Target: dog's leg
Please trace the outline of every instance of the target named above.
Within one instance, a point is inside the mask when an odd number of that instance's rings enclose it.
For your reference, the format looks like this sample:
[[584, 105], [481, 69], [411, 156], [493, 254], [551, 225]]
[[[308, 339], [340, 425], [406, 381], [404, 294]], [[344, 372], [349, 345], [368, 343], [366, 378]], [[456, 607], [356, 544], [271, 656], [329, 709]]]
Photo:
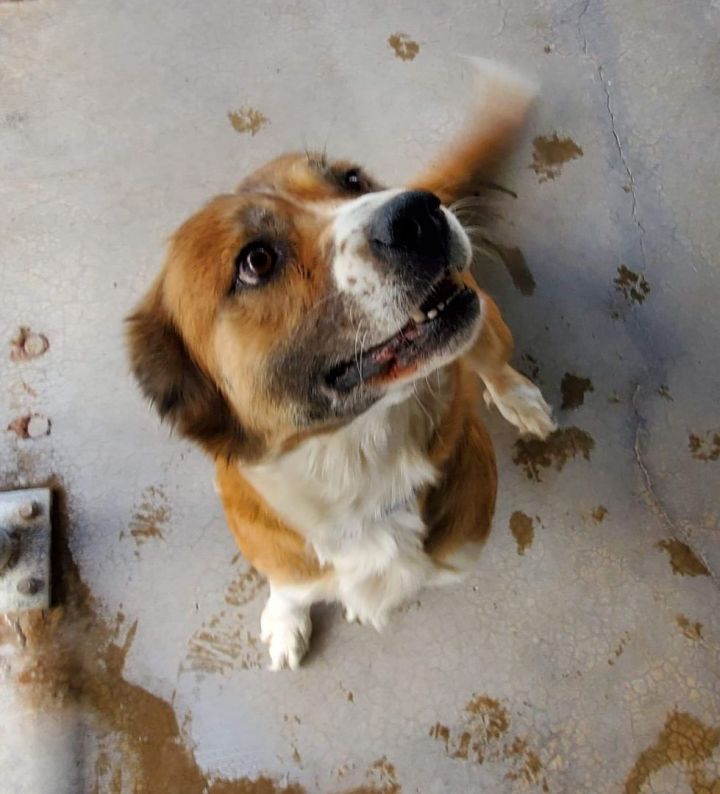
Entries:
[[263, 610], [261, 618], [261, 640], [269, 645], [270, 669], [275, 671], [285, 668], [296, 669], [308, 650], [312, 628], [310, 613], [311, 606], [317, 599], [317, 583], [286, 585], [281, 585], [270, 583], [270, 596]]
[[504, 321], [496, 304], [475, 285], [482, 303], [482, 327], [477, 340], [463, 357], [485, 384], [484, 398], [488, 407], [494, 404], [506, 420], [518, 428], [521, 433], [546, 438], [556, 427], [551, 410], [537, 386], [510, 366], [509, 362], [513, 349], [512, 335]]

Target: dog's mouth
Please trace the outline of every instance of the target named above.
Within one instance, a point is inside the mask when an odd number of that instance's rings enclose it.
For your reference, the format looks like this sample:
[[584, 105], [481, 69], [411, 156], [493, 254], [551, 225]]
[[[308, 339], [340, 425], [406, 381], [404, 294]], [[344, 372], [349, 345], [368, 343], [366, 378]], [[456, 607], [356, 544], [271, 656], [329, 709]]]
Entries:
[[362, 384], [382, 385], [410, 376], [437, 354], [450, 355], [462, 345], [472, 328], [480, 310], [478, 297], [472, 289], [457, 281], [447, 271], [434, 285], [419, 307], [412, 312], [409, 320], [396, 334], [383, 342], [333, 367], [325, 376], [326, 384], [335, 391], [345, 393]]

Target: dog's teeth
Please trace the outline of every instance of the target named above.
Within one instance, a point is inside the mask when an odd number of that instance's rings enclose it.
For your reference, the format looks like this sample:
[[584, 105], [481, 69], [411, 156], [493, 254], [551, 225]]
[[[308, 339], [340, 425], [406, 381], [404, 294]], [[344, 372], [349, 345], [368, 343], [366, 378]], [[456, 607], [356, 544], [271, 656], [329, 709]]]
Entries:
[[429, 320], [433, 320], [437, 317], [438, 313], [437, 309], [434, 309], [434, 308], [427, 312], [427, 317]]
[[410, 314], [411, 319], [416, 323], [420, 324], [424, 323], [427, 318], [425, 314], [419, 309], [414, 309]]

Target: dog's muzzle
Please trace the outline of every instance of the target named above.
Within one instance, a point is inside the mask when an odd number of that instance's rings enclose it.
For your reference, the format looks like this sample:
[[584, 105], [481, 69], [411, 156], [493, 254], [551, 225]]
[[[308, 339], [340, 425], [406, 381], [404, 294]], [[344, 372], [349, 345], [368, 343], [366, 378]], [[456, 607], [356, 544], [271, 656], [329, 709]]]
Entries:
[[448, 266], [449, 252], [449, 228], [438, 197], [427, 191], [408, 191], [399, 194], [377, 209], [371, 219], [368, 231], [369, 242], [375, 256], [391, 268], [400, 271], [405, 278], [413, 277], [419, 281], [430, 283]]

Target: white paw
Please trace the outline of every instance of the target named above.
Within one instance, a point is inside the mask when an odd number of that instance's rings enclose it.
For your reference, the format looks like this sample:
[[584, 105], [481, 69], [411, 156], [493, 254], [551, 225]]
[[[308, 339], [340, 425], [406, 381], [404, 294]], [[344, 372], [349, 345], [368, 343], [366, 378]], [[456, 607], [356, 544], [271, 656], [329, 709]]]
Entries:
[[382, 610], [371, 614], [371, 613], [358, 610], [345, 604], [344, 607], [344, 614], [345, 620], [349, 623], [357, 623], [363, 626], [371, 626], [377, 631], [381, 633], [386, 627], [389, 621], [390, 615], [388, 610]]
[[309, 608], [290, 606], [281, 602], [273, 601], [272, 595], [263, 611], [261, 618], [261, 640], [269, 645], [270, 664], [269, 669], [276, 671], [286, 668], [293, 670], [297, 669], [302, 659], [308, 651], [312, 627]]
[[488, 385], [483, 396], [488, 407], [494, 404], [505, 419], [516, 427], [524, 435], [533, 435], [543, 440], [558, 427], [552, 417], [552, 410], [543, 397], [539, 389], [525, 378], [508, 389], [501, 395]]

